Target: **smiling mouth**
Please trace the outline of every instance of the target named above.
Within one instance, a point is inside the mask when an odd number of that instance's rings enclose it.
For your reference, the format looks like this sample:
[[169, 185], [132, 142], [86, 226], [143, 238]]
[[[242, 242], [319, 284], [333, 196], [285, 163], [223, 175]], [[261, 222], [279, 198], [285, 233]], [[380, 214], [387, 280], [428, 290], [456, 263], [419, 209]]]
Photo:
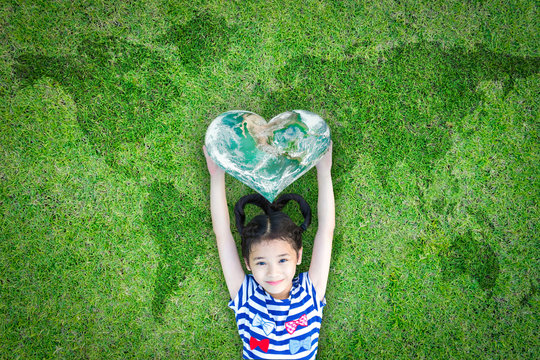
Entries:
[[274, 286], [282, 282], [284, 280], [281, 280], [277, 281], [267, 281], [268, 284]]

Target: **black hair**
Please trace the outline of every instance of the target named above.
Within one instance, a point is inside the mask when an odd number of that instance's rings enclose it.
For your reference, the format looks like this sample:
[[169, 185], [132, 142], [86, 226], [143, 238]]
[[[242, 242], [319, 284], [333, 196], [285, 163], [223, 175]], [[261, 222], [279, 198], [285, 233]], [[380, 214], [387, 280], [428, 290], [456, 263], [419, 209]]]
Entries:
[[[234, 210], [236, 221], [236, 226], [241, 236], [241, 243], [242, 255], [245, 259], [249, 259], [250, 249], [255, 244], [267, 240], [279, 239], [287, 241], [292, 245], [297, 254], [302, 247], [302, 234], [311, 223], [311, 209], [308, 203], [298, 194], [284, 194], [271, 203], [261, 195], [257, 194], [252, 194], [240, 198], [236, 204]], [[299, 204], [301, 212], [304, 218], [304, 222], [299, 226], [292, 221], [288, 215], [281, 211], [291, 199]], [[261, 208], [264, 213], [256, 216], [245, 226], [245, 214], [244, 209], [247, 204], [252, 204]]]

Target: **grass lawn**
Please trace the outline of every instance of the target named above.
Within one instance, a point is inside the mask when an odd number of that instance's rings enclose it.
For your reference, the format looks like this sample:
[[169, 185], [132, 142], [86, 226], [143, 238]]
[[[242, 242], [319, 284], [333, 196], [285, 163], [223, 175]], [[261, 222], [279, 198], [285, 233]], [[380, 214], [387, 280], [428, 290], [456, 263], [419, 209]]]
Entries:
[[[540, 141], [539, 103], [540, 75], [538, 4], [534, 1], [443, 1], [411, 0], [367, 2], [359, 1], [135, 1], [4, 1], [0, 7], [0, 359], [129, 359], [232, 359], [241, 357], [241, 346], [220, 265], [210, 220], [209, 179], [202, 150], [206, 128], [218, 114], [235, 108], [253, 111], [268, 119], [286, 110], [303, 109], [321, 114], [331, 128], [334, 145], [334, 177], [337, 223], [327, 299], [319, 345], [319, 359], [533, 359], [540, 353], [539, 195]], [[315, 209], [317, 186], [314, 169], [285, 190], [302, 194]], [[227, 186], [229, 206], [251, 190], [228, 175]], [[305, 260], [299, 270], [308, 268], [317, 219], [304, 236]]]

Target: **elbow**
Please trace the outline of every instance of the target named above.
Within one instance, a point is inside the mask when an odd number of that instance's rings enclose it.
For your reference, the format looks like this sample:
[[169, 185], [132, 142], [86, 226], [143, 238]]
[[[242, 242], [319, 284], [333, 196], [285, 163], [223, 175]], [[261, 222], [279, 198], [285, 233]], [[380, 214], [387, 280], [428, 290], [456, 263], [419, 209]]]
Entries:
[[327, 232], [331, 233], [333, 235], [335, 228], [335, 217], [330, 218], [323, 228], [325, 228]]
[[319, 227], [318, 232], [319, 234], [323, 235], [327, 238], [333, 238], [335, 227], [335, 223], [330, 223], [332, 224], [326, 224], [323, 226]]

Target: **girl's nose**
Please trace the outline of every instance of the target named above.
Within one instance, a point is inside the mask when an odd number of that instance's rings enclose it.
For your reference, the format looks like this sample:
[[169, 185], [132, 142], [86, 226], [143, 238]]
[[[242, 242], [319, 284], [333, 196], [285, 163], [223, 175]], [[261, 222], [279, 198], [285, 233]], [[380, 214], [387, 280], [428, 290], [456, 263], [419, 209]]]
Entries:
[[270, 264], [268, 268], [268, 275], [274, 275], [278, 273], [278, 267], [276, 265]]

